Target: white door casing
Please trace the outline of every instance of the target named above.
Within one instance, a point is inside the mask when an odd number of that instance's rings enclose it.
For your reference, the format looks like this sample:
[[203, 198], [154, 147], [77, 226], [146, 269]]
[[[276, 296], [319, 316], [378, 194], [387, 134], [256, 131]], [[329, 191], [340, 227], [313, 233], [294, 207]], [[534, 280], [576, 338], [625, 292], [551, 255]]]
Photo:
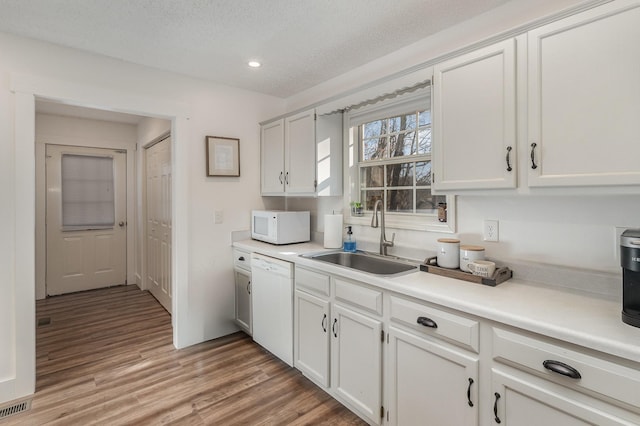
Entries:
[[145, 177], [146, 189], [146, 251], [145, 286], [168, 312], [172, 313], [171, 253], [172, 247], [171, 229], [172, 227], [171, 212], [171, 138], [170, 136], [145, 149], [146, 169]]
[[[126, 152], [108, 149], [51, 145], [46, 146], [46, 184], [47, 188], [46, 205], [46, 248], [47, 256], [46, 279], [47, 295], [55, 295], [116, 285], [126, 284]], [[113, 223], [99, 226], [63, 226], [62, 187], [62, 160], [64, 156], [80, 156], [98, 158], [111, 158], [113, 162]], [[85, 185], [87, 179], [83, 178], [69, 185]], [[94, 197], [95, 193], [83, 194], [83, 199]]]

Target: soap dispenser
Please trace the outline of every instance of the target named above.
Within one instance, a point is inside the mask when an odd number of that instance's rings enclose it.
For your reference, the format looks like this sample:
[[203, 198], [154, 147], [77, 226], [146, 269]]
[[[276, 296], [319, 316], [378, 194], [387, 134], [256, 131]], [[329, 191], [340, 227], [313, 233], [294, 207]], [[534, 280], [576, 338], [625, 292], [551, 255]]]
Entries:
[[346, 252], [356, 252], [356, 241], [354, 237], [353, 238], [352, 226], [348, 226], [346, 227], [347, 231], [347, 235], [346, 238], [344, 242], [343, 249]]

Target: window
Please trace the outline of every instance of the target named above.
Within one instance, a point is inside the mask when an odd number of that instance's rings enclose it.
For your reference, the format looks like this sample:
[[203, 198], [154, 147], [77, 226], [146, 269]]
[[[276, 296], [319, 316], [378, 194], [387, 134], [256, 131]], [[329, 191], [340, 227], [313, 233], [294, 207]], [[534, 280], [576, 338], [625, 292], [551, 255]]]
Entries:
[[62, 221], [64, 230], [96, 229], [113, 227], [115, 223], [113, 158], [79, 155], [63, 154], [61, 168]]
[[431, 116], [429, 110], [421, 110], [375, 120], [360, 125], [358, 130], [360, 145], [359, 175], [361, 198], [365, 210], [372, 210], [377, 199], [382, 199], [387, 212], [411, 214], [436, 215], [438, 204], [446, 202], [445, 196], [435, 196], [431, 194]]
[[[400, 229], [425, 230], [441, 232], [455, 232], [455, 197], [431, 194], [432, 170], [432, 147], [430, 86], [419, 91], [350, 110], [345, 119], [348, 135], [348, 158], [344, 192], [349, 196], [345, 202], [353, 212], [349, 217], [349, 223], [368, 224], [376, 201], [382, 200], [385, 209], [387, 224]], [[442, 223], [438, 218], [438, 206], [446, 203], [447, 221]], [[356, 213], [357, 206], [362, 207], [363, 213]]]

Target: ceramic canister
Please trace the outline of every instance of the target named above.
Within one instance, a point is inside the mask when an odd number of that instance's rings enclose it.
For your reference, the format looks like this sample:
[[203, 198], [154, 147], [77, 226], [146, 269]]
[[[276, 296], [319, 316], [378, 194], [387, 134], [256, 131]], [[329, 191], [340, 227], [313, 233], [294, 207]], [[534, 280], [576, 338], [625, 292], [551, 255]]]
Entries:
[[485, 260], [485, 248], [481, 246], [471, 245], [461, 245], [459, 254], [460, 258], [460, 269], [465, 272], [471, 272], [468, 266], [471, 262], [478, 260]]
[[444, 268], [455, 269], [459, 267], [460, 253], [459, 254], [460, 246], [460, 240], [451, 238], [442, 238], [437, 240], [437, 265]]

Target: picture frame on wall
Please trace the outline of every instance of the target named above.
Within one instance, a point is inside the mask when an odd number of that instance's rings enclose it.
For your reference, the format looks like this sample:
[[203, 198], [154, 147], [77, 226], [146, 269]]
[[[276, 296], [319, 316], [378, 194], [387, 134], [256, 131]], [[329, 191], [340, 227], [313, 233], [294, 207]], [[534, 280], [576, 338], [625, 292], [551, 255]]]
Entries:
[[233, 138], [213, 136], [206, 136], [207, 176], [215, 176], [240, 177], [239, 141], [240, 142], [238, 138]]

